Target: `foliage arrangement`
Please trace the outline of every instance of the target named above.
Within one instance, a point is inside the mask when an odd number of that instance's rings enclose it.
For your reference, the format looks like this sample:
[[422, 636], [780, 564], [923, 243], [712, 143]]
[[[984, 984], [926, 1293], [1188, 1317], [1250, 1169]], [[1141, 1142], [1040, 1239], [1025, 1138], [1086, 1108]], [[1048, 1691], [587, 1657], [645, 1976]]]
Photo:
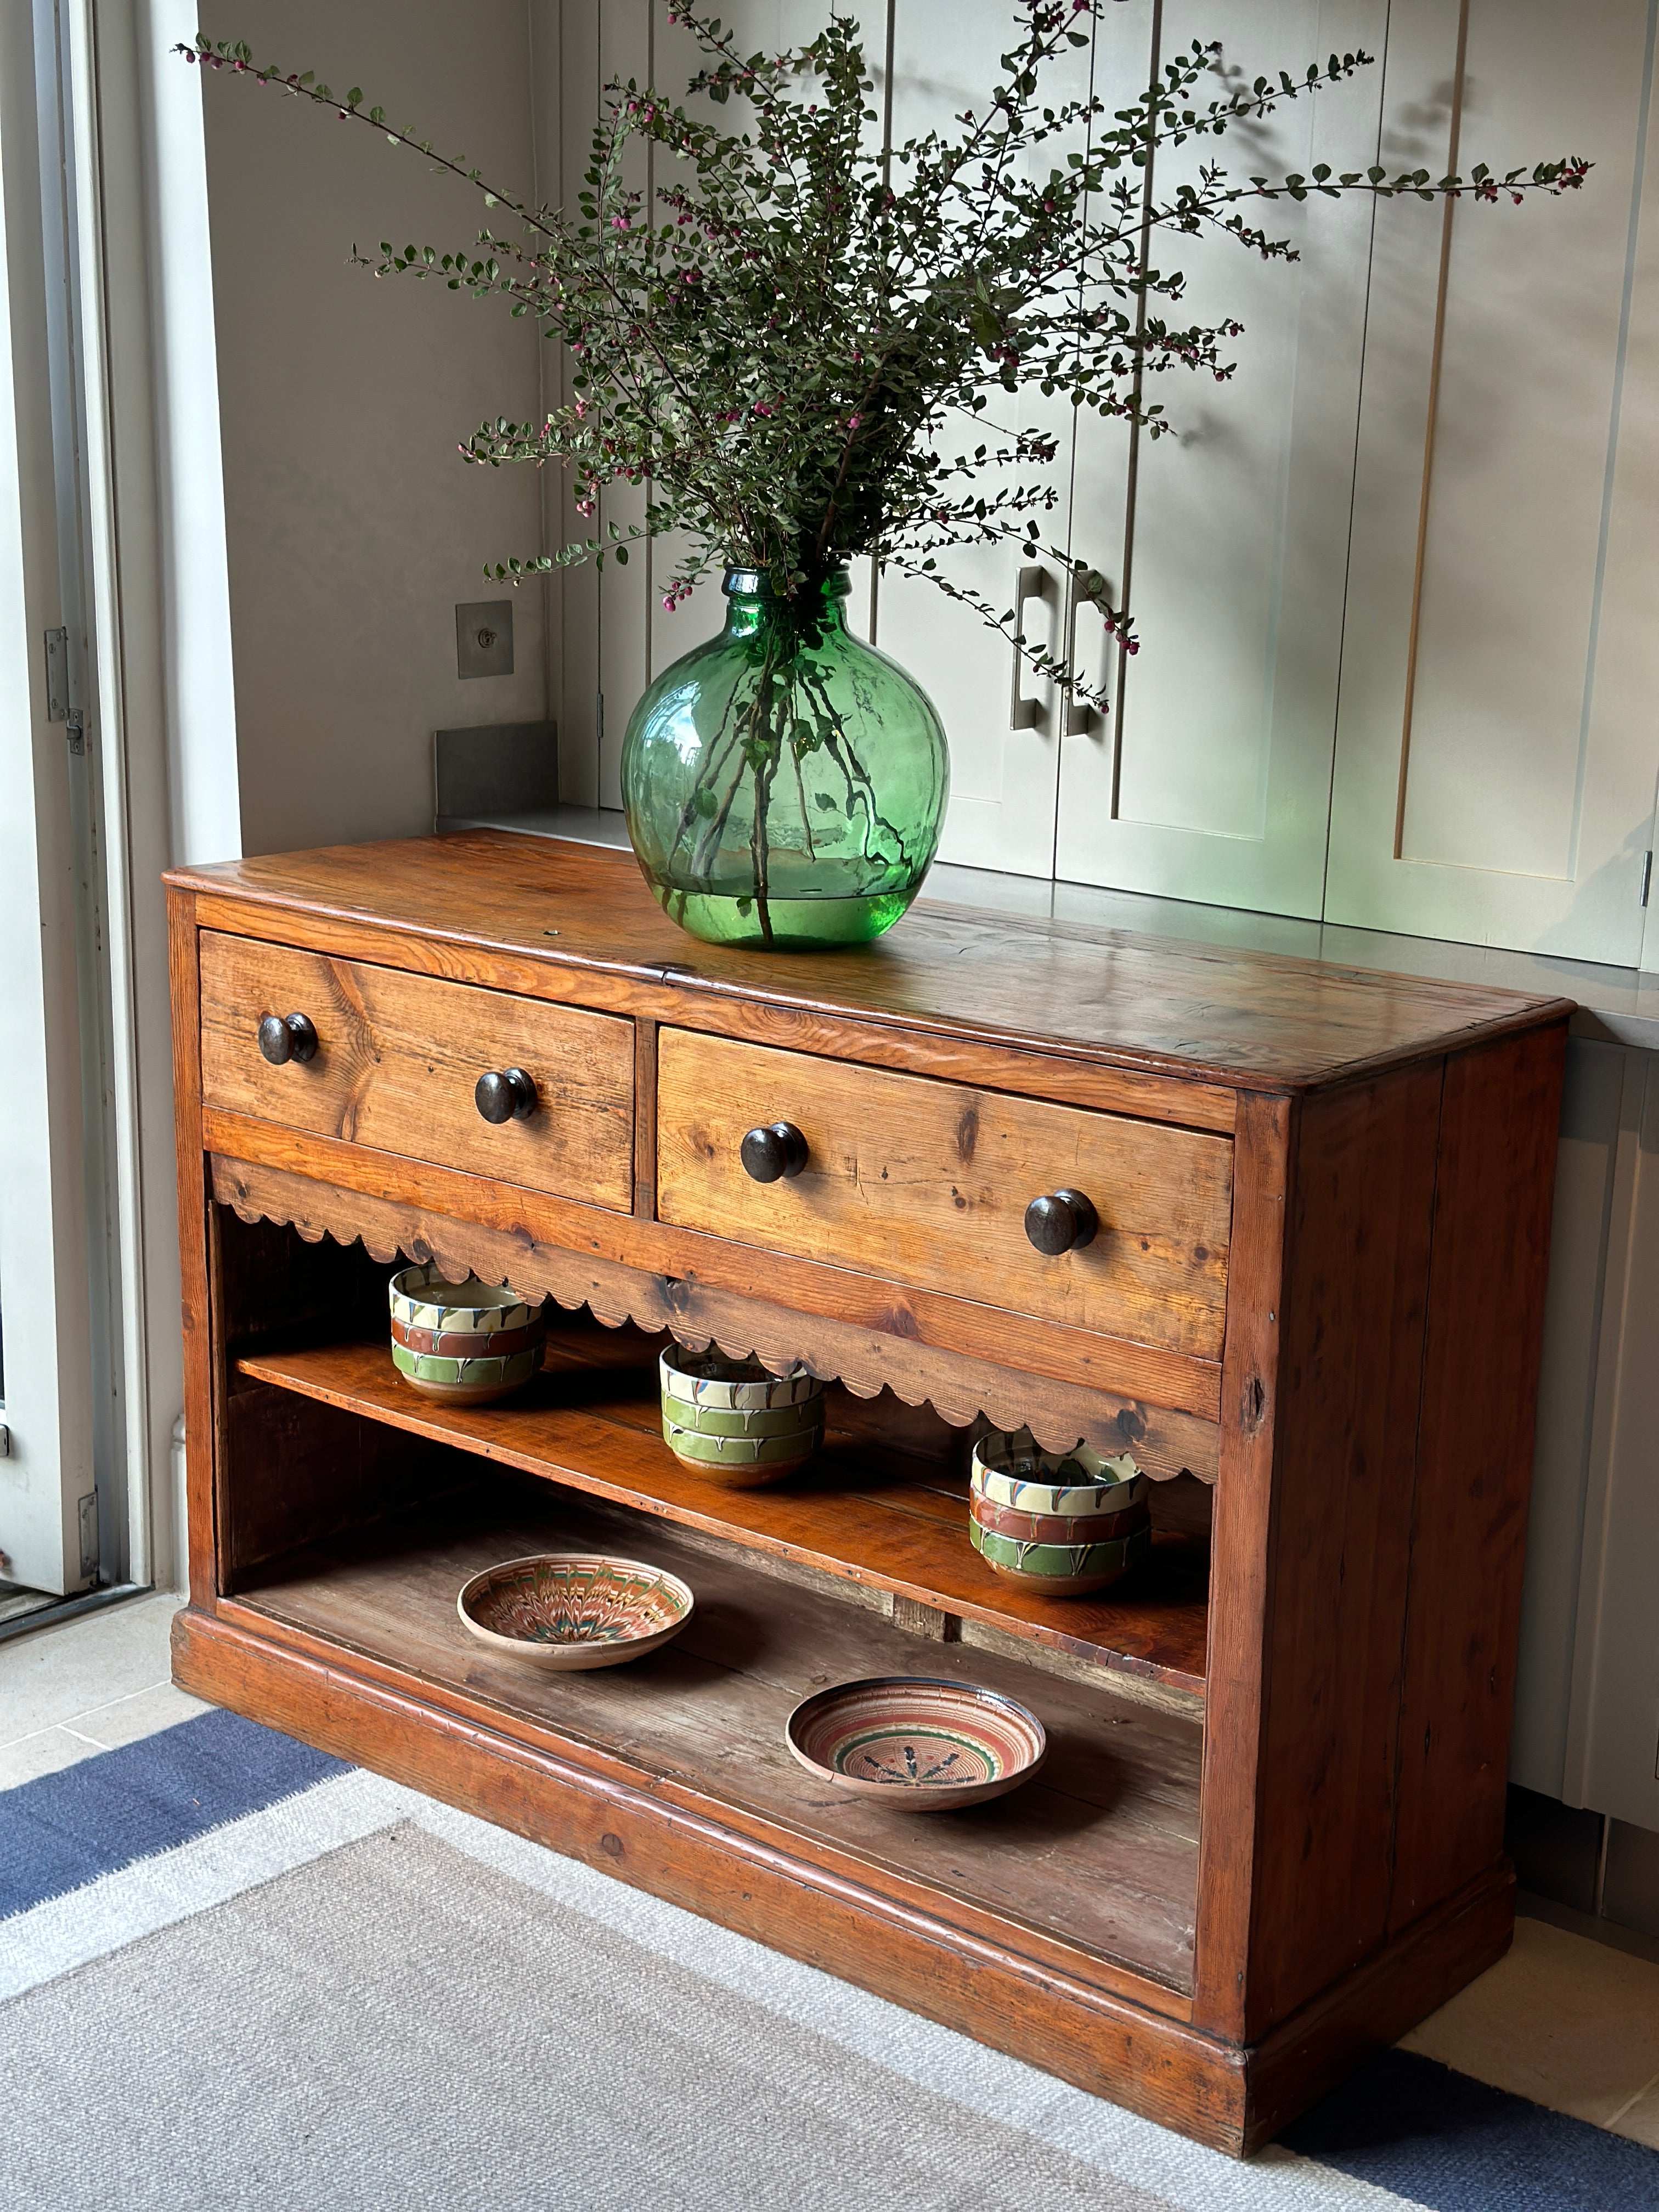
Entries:
[[[957, 546], [1006, 543], [1061, 566], [1130, 653], [1136, 640], [1105, 579], [1043, 538], [1058, 494], [1041, 472], [1057, 450], [1052, 431], [998, 423], [999, 401], [1028, 386], [1160, 436], [1170, 428], [1158, 380], [1175, 368], [1226, 380], [1240, 324], [1182, 321], [1183, 275], [1154, 258], [1166, 234], [1213, 232], [1267, 259], [1295, 259], [1294, 246], [1262, 228], [1268, 203], [1348, 194], [1497, 201], [1580, 186], [1589, 164], [1575, 158], [1434, 179], [1425, 170], [1237, 177], [1211, 160], [1172, 187], [1160, 183], [1160, 154], [1229, 131], [1352, 76], [1373, 58], [1357, 51], [1227, 88], [1217, 45], [1194, 42], [1130, 105], [1109, 112], [1100, 97], [1047, 97], [1055, 64], [1115, 0], [1017, 0], [1013, 39], [981, 107], [886, 150], [857, 23], [836, 13], [811, 42], [783, 54], [744, 54], [717, 16], [678, 9], [705, 64], [688, 88], [700, 112], [632, 82], [611, 86], [576, 204], [558, 209], [526, 204], [347, 92], [255, 59], [245, 42], [198, 40], [185, 58], [278, 89], [385, 134], [471, 185], [514, 222], [453, 251], [385, 243], [364, 264], [504, 301], [567, 350], [570, 402], [537, 422], [487, 422], [460, 449], [473, 463], [555, 462], [569, 471], [592, 533], [550, 556], [495, 566], [502, 580], [586, 561], [626, 560], [629, 539], [675, 531], [689, 548], [665, 591], [674, 605], [715, 565], [756, 569], [789, 599], [857, 554], [933, 582], [1011, 636], [1043, 674], [1090, 698], [1073, 670], [1014, 631], [1015, 617], [951, 577], [940, 557]], [[601, 519], [607, 487], [645, 486], [645, 520], [625, 529]], [[634, 183], [641, 141], [661, 149], [653, 202]]]

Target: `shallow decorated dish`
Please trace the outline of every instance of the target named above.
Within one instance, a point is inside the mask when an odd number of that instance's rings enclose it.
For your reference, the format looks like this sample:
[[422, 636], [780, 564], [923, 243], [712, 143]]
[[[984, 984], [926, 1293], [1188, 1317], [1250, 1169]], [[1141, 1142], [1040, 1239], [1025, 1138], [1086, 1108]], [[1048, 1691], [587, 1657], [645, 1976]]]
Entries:
[[677, 1577], [646, 1563], [609, 1555], [542, 1554], [501, 1563], [471, 1577], [456, 1601], [461, 1622], [472, 1635], [495, 1651], [543, 1668], [572, 1672], [623, 1664], [659, 1649], [681, 1632], [692, 1617], [695, 1601], [690, 1589]]
[[545, 1332], [542, 1306], [531, 1304], [509, 1286], [492, 1286], [474, 1277], [452, 1281], [434, 1265], [405, 1268], [392, 1278], [389, 1288], [392, 1359], [400, 1376], [422, 1394], [441, 1400], [479, 1404], [503, 1397], [530, 1381], [543, 1364]]
[[781, 1479], [809, 1459], [822, 1443], [824, 1425], [823, 1383], [802, 1370], [778, 1378], [755, 1361], [729, 1359], [714, 1351], [696, 1355], [675, 1347], [659, 1357], [663, 1437], [683, 1464], [730, 1487], [754, 1487]]
[[842, 1684], [817, 1693], [795, 1708], [786, 1724], [786, 1741], [797, 1760], [819, 1780], [907, 1812], [944, 1810], [979, 1803], [1007, 1793], [1036, 1774], [1047, 1754], [1046, 1733], [1036, 1716], [1011, 1699], [973, 1685], [926, 1678], [882, 1677]]

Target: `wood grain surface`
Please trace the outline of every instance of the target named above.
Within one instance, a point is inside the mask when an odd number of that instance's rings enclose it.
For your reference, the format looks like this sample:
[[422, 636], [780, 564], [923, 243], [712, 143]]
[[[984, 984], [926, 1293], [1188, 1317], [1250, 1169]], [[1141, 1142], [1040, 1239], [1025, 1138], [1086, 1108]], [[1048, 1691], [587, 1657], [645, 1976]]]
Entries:
[[[852, 1267], [925, 1288], [965, 1291], [984, 1304], [1212, 1361], [1219, 1357], [1225, 1307], [1232, 1151], [1227, 1139], [665, 1028], [659, 1033], [657, 1212], [662, 1222]], [[1029, 1201], [1063, 1188], [1078, 1189], [1093, 1202], [1101, 1227], [1089, 1245], [1051, 1258], [1036, 1252], [1024, 1232]], [[740, 1142], [751, 1127], [783, 1120], [799, 1127], [809, 1148], [803, 1172], [770, 1184], [756, 1183], [741, 1166]]]
[[[212, 932], [201, 936], [202, 1082], [208, 1105], [625, 1211], [633, 1206], [633, 1025], [614, 1018]], [[479, 1114], [473, 1094], [480, 1074], [520, 1066], [536, 1083], [538, 1104], [528, 1118], [492, 1126]], [[257, 1046], [261, 1018], [304, 1012], [316, 1026], [319, 1048], [310, 1063], [268, 1064]]]
[[1255, 1089], [1297, 1090], [1535, 1022], [1542, 1011], [1568, 1005], [1510, 992], [1158, 939], [1083, 925], [994, 916], [921, 901], [891, 934], [866, 947], [793, 958], [702, 945], [686, 937], [661, 915], [629, 854], [507, 832], [469, 831], [445, 836], [257, 858], [175, 872], [167, 879], [212, 898], [216, 926], [237, 904], [258, 900], [297, 941], [356, 950], [387, 928], [432, 972], [495, 974], [514, 962], [580, 979], [555, 991], [675, 1022], [674, 994], [733, 996], [780, 1006], [898, 1024]]
[[[1077, 1387], [1048, 1375], [935, 1348], [894, 1323], [892, 1308], [880, 1311], [881, 1328], [706, 1286], [693, 1275], [658, 1275], [535, 1238], [271, 1168], [216, 1156], [212, 1164], [214, 1195], [243, 1218], [290, 1222], [311, 1242], [326, 1235], [344, 1244], [360, 1239], [378, 1259], [436, 1260], [451, 1273], [473, 1272], [614, 1323], [630, 1319], [650, 1332], [665, 1328], [694, 1350], [714, 1342], [732, 1356], [756, 1356], [780, 1374], [799, 1363], [867, 1398], [886, 1388], [910, 1406], [926, 1401], [958, 1427], [983, 1413], [1001, 1428], [1030, 1425], [1046, 1449], [1067, 1449], [1081, 1437], [1109, 1455], [1128, 1449], [1155, 1480], [1187, 1473], [1213, 1481], [1220, 1434], [1214, 1421], [1104, 1387], [1116, 1363], [1113, 1346], [1103, 1350], [1100, 1388]], [[1011, 1316], [1003, 1347], [1011, 1357], [1024, 1350]]]
[[[552, 1366], [514, 1400], [483, 1408], [430, 1401], [401, 1382], [385, 1345], [343, 1344], [246, 1355], [239, 1364], [246, 1377], [620, 1504], [811, 1566], [855, 1584], [886, 1590], [1201, 1696], [1204, 1687], [1207, 1545], [1176, 1537], [1156, 1540], [1148, 1565], [1120, 1586], [1089, 1597], [1058, 1598], [1033, 1595], [988, 1567], [969, 1542], [966, 1482], [873, 1450], [866, 1442], [832, 1433], [823, 1451], [787, 1482], [757, 1491], [727, 1490], [678, 1462], [661, 1439], [659, 1401], [652, 1369], [592, 1368], [580, 1340], [568, 1364], [551, 1353]], [[341, 1486], [356, 1458], [341, 1440]]]
[[[528, 1720], [567, 1743], [599, 1747], [655, 1790], [668, 1785], [774, 1839], [810, 1838], [915, 1884], [939, 1919], [958, 1918], [958, 1901], [1054, 1940], [1069, 1954], [1091, 1953], [1180, 1990], [1189, 1982], [1196, 1854], [1199, 1726], [1113, 1698], [1104, 1675], [1094, 1690], [985, 1653], [927, 1645], [867, 1613], [755, 1573], [738, 1554], [688, 1549], [671, 1530], [552, 1490], [489, 1477], [459, 1514], [453, 1507], [437, 1520], [404, 1516], [364, 1538], [273, 1568], [240, 1593], [245, 1601], [336, 1643]], [[783, 1739], [792, 1707], [830, 1680], [922, 1670], [984, 1684], [1035, 1711], [1051, 1736], [1045, 1769], [1027, 1788], [967, 1816], [944, 1821], [904, 1818], [816, 1781], [798, 1765]], [[691, 1626], [659, 1653], [627, 1668], [553, 1677], [483, 1649], [459, 1624], [455, 1595], [471, 1576], [496, 1560], [557, 1550], [623, 1552], [680, 1575], [697, 1598]]]
[[1391, 1924], [1401, 1928], [1501, 1856], [1565, 1037], [1565, 1024], [1455, 1059], [1447, 1066], [1417, 1478], [1413, 1502]]
[[1214, 1680], [1207, 1683], [1198, 1929], [1195, 1960], [1194, 2021], [1211, 2032], [1241, 2043], [1249, 1984], [1265, 1714], [1264, 1696], [1276, 1431], [1279, 1391], [1287, 1202], [1293, 1183], [1297, 1101], [1247, 1093], [1241, 1097], [1236, 1136], [1231, 1298], [1224, 1360], [1221, 1462], [1214, 1494], [1208, 1652]]
[[1257, 1784], [1250, 1960], [1243, 2029], [1248, 2042], [1382, 1947], [1389, 1927], [1396, 1761], [1401, 1727], [1402, 1626], [1407, 1613], [1413, 1468], [1417, 1453], [1443, 1071], [1432, 1063], [1301, 1102], [1287, 1232], [1287, 1288], [1274, 1415], [1275, 1484], [1268, 1557], [1269, 1607], [1262, 1656], [1263, 1737]]
[[[495, 832], [178, 871], [170, 898], [193, 1600], [174, 1630], [185, 1685], [511, 1826], [1231, 2151], [1260, 2142], [1372, 2045], [1394, 2039], [1502, 1952], [1514, 1911], [1501, 1828], [1565, 1006], [1564, 1001], [923, 904], [874, 946], [795, 959], [695, 945], [665, 921], [625, 855]], [[823, 1680], [886, 1668], [1006, 1678], [1054, 1723], [1056, 1764], [1026, 1795], [932, 1826], [814, 1797], [781, 1762], [780, 1709]], [[965, 1541], [962, 1429], [986, 1423], [1133, 1455], [1160, 1483], [1152, 1560], [1118, 1589], [1081, 1600], [1040, 1599], [991, 1574]], [[463, 1646], [452, 1606], [466, 1569], [560, 1534], [683, 1560], [705, 1604], [689, 1638], [642, 1668], [555, 1686]], [[728, 1492], [678, 1467], [660, 1442], [646, 1340], [658, 1334], [835, 1377], [830, 1443], [811, 1468], [771, 1491]], [[397, 1380], [383, 1337], [384, 1267], [401, 1253], [586, 1309], [524, 1398], [485, 1409], [431, 1405]], [[1060, 1185], [1085, 1190], [1106, 1224], [1097, 1246], [1045, 1262], [1024, 1243], [1026, 1200]], [[524, 1065], [559, 1108], [541, 1125], [485, 1126], [471, 1103], [483, 1066]], [[798, 1184], [754, 1186], [737, 1165], [744, 1128], [775, 1118], [802, 1127], [813, 1164]], [[267, 1070], [252, 1041], [260, 1012], [299, 1010], [324, 1036], [316, 1066]]]

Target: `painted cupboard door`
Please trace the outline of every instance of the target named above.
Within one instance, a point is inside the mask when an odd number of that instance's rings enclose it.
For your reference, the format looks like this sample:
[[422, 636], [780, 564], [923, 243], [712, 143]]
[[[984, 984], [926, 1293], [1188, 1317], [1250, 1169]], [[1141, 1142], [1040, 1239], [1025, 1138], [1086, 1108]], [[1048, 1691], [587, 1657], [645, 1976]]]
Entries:
[[1659, 191], [1650, 134], [1655, 8], [1646, 0], [1566, 9], [1547, 0], [1397, 0], [1392, 13], [1384, 161], [1465, 171], [1480, 158], [1501, 169], [1571, 152], [1596, 163], [1582, 193], [1504, 206], [1397, 204], [1377, 212], [1334, 783], [1327, 915], [1333, 921], [1630, 964], [1638, 959], [1659, 748], [1651, 705], [1659, 686], [1658, 562], [1650, 521], [1659, 498]]
[[1654, 1480], [1654, 1434], [1659, 1418], [1659, 1054], [1632, 1050], [1623, 1054], [1622, 1084], [1603, 1078], [1604, 1087], [1616, 1091], [1613, 1116], [1616, 1138], [1604, 1217], [1603, 1266], [1585, 1473], [1576, 1609], [1571, 1616], [1571, 1662], [1560, 1797], [1648, 1830], [1659, 1829], [1659, 1638], [1654, 1632], [1654, 1590], [1659, 1577], [1659, 1486]]
[[[1120, 676], [1115, 709], [1063, 739], [1055, 860], [1061, 878], [1316, 919], [1321, 911], [1372, 210], [1367, 202], [1267, 203], [1262, 227], [1296, 245], [1297, 261], [1263, 262], [1226, 237], [1165, 234], [1154, 259], [1185, 270], [1188, 289], [1170, 319], [1243, 322], [1245, 332], [1226, 349], [1237, 371], [1222, 385], [1172, 368], [1150, 391], [1177, 428], [1156, 441], [1085, 412], [1079, 422], [1072, 526], [1073, 553], [1103, 570], [1129, 605], [1141, 643], [1137, 657], [1120, 656], [1097, 622], [1079, 641], [1099, 672]], [[1206, 159], [1244, 175], [1365, 168], [1376, 159], [1384, 70], [1372, 65], [1346, 83], [1284, 106], [1261, 123], [1161, 153], [1151, 186], [1160, 204]], [[1207, 97], [1341, 50], [1381, 55], [1389, 18], [1385, 0], [1264, 0], [1237, 27], [1197, 0], [1170, 0], [1162, 11], [1159, 63], [1224, 29]]]
[[[950, 742], [952, 791], [939, 857], [951, 862], [1045, 878], [1052, 874], [1060, 738], [1054, 690], [1018, 661], [1011, 643], [930, 583], [887, 570], [880, 580], [876, 641], [923, 684], [940, 713]], [[942, 38], [939, 0], [892, 0], [893, 70], [891, 136], [896, 146], [933, 128], [951, 131], [954, 115], [982, 109], [1015, 32], [1012, 8], [982, 4], [951, 10], [949, 36]], [[941, 452], [969, 452], [998, 432], [1048, 428], [1059, 442], [1053, 464], [1019, 471], [1023, 482], [1051, 483], [1061, 496], [1042, 535], [1060, 547], [1066, 545], [1073, 414], [1068, 401], [1027, 390], [1015, 397], [992, 385], [986, 415], [963, 420], [940, 441]], [[939, 556], [941, 569], [1002, 610], [1014, 608], [1023, 563], [1017, 543], [997, 547], [957, 549]], [[1125, 82], [1139, 86], [1150, 59], [1151, 0], [1126, 0], [1108, 9], [1097, 37], [1125, 52]], [[1041, 586], [1024, 606], [1024, 630], [1053, 649], [1060, 643], [1065, 615], [1058, 565], [1042, 563]], [[1047, 73], [1056, 98], [1086, 96], [1095, 61], [1093, 44], [1067, 52]], [[1065, 155], [1047, 145], [1038, 151], [1043, 173]]]
[[[672, 609], [663, 603], [688, 540], [673, 532], [652, 541], [644, 550], [648, 622], [646, 683], [653, 681], [670, 664], [723, 629], [726, 611], [719, 561], [688, 598]], [[665, 94], [727, 131], [742, 127], [740, 108], [732, 103], [721, 109], [702, 97], [687, 98], [690, 78], [705, 64], [700, 48], [667, 0], [652, 0], [651, 59], [653, 82]], [[823, 0], [732, 0], [719, 9], [719, 19], [744, 56], [757, 52], [775, 53], [811, 42], [824, 25]], [[871, 605], [870, 562], [865, 558], [851, 564], [851, 591], [846, 606], [848, 626], [861, 637], [869, 635]], [[870, 103], [878, 117], [883, 108], [885, 8], [867, 10], [866, 60], [876, 87]], [[659, 149], [651, 149], [653, 191], [669, 185], [677, 165]], [[623, 726], [619, 723], [614, 734], [619, 750]], [[871, 135], [879, 144], [879, 124]]]
[[[724, 626], [725, 607], [718, 568], [672, 611], [662, 605], [684, 541], [672, 534], [630, 546], [626, 558], [564, 571], [560, 585], [562, 601], [561, 789], [569, 803], [621, 807], [620, 757], [628, 720], [643, 691], [661, 670]], [[696, 42], [665, 0], [562, 0], [556, 49], [538, 83], [542, 99], [559, 104], [561, 197], [574, 205], [589, 160], [592, 131], [613, 79], [652, 85], [674, 100], [736, 128], [738, 111], [687, 98], [688, 83], [702, 60]], [[729, 0], [719, 17], [745, 53], [805, 43], [823, 27], [819, 0]], [[628, 180], [651, 200], [672, 179], [673, 162], [661, 149], [641, 140], [631, 151]], [[624, 530], [644, 520], [647, 489], [618, 484], [603, 495], [597, 524]], [[593, 534], [596, 520], [578, 516], [568, 481], [551, 494], [550, 527], [560, 545]], [[854, 563], [848, 626], [866, 635], [870, 605], [869, 562]], [[879, 70], [885, 11], [878, 11], [869, 57]], [[569, 398], [567, 381], [557, 389], [560, 400]]]

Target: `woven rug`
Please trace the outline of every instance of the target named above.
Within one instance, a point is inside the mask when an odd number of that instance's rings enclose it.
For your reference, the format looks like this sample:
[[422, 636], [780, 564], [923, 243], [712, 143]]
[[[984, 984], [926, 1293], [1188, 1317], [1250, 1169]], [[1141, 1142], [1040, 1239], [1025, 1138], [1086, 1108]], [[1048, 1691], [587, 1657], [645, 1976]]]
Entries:
[[0, 1795], [0, 2206], [374, 2212], [1617, 2212], [1659, 2205], [1659, 2154], [1401, 2053], [1386, 2054], [1256, 2160], [1240, 2165], [551, 1852], [218, 1711]]

